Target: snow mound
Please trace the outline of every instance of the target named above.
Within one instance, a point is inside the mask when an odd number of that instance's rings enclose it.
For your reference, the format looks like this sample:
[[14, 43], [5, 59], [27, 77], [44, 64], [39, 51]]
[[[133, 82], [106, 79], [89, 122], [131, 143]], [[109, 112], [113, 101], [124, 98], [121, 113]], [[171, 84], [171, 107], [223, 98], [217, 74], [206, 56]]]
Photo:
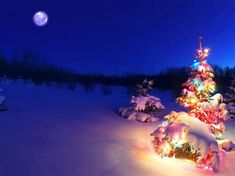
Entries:
[[199, 153], [198, 157], [193, 157], [198, 166], [205, 168], [210, 168], [216, 171], [218, 170], [220, 161], [219, 154], [219, 147], [215, 137], [211, 133], [209, 126], [198, 119], [184, 112], [175, 112], [173, 111], [165, 117], [169, 120], [165, 122], [156, 129], [151, 135], [154, 136], [154, 144], [156, 153], [161, 154], [159, 155], [171, 157], [175, 154], [177, 147], [184, 145], [185, 143], [189, 143], [197, 152], [192, 154], [196, 156]]
[[206, 157], [205, 156], [209, 151], [211, 145], [213, 145], [214, 149], [213, 150], [218, 152], [218, 144], [213, 134], [211, 133], [209, 125], [208, 125], [196, 118], [195, 118], [187, 113], [185, 112], [177, 112], [173, 111], [166, 117], [174, 124], [180, 124], [182, 123], [188, 126], [189, 128], [189, 132], [186, 140], [190, 142], [193, 146], [200, 149], [202, 156]]

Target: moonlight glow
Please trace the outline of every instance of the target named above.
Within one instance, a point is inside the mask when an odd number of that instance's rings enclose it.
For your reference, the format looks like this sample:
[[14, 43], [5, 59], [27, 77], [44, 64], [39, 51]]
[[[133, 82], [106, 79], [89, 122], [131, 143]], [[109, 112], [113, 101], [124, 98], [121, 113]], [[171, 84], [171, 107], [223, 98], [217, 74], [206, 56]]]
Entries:
[[41, 11], [38, 12], [34, 14], [33, 19], [34, 23], [38, 26], [45, 26], [47, 24], [48, 20], [48, 16], [45, 12]]

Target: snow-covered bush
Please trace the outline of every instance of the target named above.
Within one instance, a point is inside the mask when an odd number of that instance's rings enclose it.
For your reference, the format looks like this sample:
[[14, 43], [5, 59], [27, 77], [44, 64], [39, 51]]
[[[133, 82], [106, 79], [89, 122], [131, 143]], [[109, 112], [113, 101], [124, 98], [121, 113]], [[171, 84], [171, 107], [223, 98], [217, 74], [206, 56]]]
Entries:
[[217, 171], [219, 167], [220, 160], [218, 152], [219, 152], [219, 147], [215, 137], [212, 134], [208, 125], [207, 124], [192, 116], [187, 113], [183, 112], [177, 112], [179, 113], [173, 111], [165, 117], [169, 120], [164, 122], [150, 135], [154, 136], [154, 140], [153, 142], [156, 153], [162, 157], [171, 157], [175, 156], [177, 158], [189, 159], [195, 161], [198, 166], [205, 168], [212, 169], [215, 171]]
[[120, 116], [129, 120], [133, 120], [141, 122], [154, 122], [160, 120], [156, 117], [153, 117], [153, 116], [146, 113], [134, 110], [133, 107], [123, 107], [125, 108], [120, 108], [119, 111]]
[[4, 90], [0, 89], [0, 111], [5, 111], [6, 109], [6, 108], [5, 104], [6, 100], [5, 96], [1, 95], [3, 91]]
[[153, 96], [149, 95], [149, 93], [152, 89], [153, 83], [152, 79], [151, 81], [149, 81], [146, 79], [141, 83], [143, 84], [137, 84], [136, 89], [135, 96], [132, 97], [131, 102], [132, 103], [135, 110], [147, 113], [156, 112], [156, 111], [164, 109], [164, 107], [161, 103], [161, 102], [160, 98]]
[[153, 112], [164, 109], [164, 107], [161, 103], [161, 102], [160, 98], [153, 96], [148, 95], [144, 96], [140, 95], [138, 96], [133, 96], [131, 100], [131, 102], [134, 106], [134, 109], [138, 111], [149, 112]]
[[142, 83], [143, 84], [137, 84], [136, 89], [135, 95], [131, 98], [131, 107], [121, 108], [119, 110], [119, 114], [123, 117], [128, 119], [129, 120], [135, 120], [143, 122], [153, 122], [159, 120], [157, 119], [159, 118], [155, 117], [155, 113], [160, 110], [164, 109], [164, 107], [161, 103], [161, 102], [160, 98], [153, 96], [149, 95], [149, 91], [152, 89], [153, 81], [149, 81], [145, 79]]

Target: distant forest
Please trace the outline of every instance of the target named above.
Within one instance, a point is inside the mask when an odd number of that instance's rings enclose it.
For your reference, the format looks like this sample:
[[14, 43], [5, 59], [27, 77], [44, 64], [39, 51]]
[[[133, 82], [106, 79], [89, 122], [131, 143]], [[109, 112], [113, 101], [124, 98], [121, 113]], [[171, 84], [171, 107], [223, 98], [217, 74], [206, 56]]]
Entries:
[[[61, 85], [66, 85], [70, 89], [75, 89], [78, 84], [82, 86], [87, 90], [91, 89], [97, 84], [101, 84], [105, 86], [118, 86], [135, 87], [136, 83], [141, 83], [145, 78], [149, 80], [154, 80], [154, 87], [159, 89], [166, 90], [172, 90], [177, 94], [181, 89], [181, 84], [186, 81], [189, 75], [190, 67], [170, 68], [157, 74], [149, 75], [151, 74], [131, 74], [115, 75], [91, 74], [83, 74], [77, 73], [68, 69], [62, 68], [49, 63], [38, 55], [33, 52], [28, 50], [29, 51], [24, 51], [16, 57], [8, 58], [4, 55], [0, 55], [0, 77], [16, 80], [20, 79], [32, 81], [35, 84], [46, 84], [50, 86], [52, 82]], [[215, 74], [215, 80], [218, 86], [218, 90], [222, 91], [231, 84], [230, 82], [235, 74], [235, 67], [227, 67], [223, 68], [219, 66], [213, 66]]]

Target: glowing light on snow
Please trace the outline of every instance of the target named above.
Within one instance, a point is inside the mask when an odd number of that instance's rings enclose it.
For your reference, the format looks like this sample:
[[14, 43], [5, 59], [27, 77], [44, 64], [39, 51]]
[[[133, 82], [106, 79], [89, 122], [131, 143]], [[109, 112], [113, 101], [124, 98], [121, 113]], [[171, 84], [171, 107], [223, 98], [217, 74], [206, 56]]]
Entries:
[[180, 136], [176, 135], [172, 142], [173, 142], [174, 148], [176, 148], [180, 146], [181, 144], [180, 139], [179, 141], [179, 137]]
[[205, 166], [204, 169], [208, 171], [213, 171], [213, 168], [208, 166]]
[[41, 27], [46, 25], [48, 21], [48, 16], [45, 12], [41, 11], [40, 11], [36, 13], [35, 13], [33, 17], [33, 19], [34, 23], [38, 26], [42, 26]]

